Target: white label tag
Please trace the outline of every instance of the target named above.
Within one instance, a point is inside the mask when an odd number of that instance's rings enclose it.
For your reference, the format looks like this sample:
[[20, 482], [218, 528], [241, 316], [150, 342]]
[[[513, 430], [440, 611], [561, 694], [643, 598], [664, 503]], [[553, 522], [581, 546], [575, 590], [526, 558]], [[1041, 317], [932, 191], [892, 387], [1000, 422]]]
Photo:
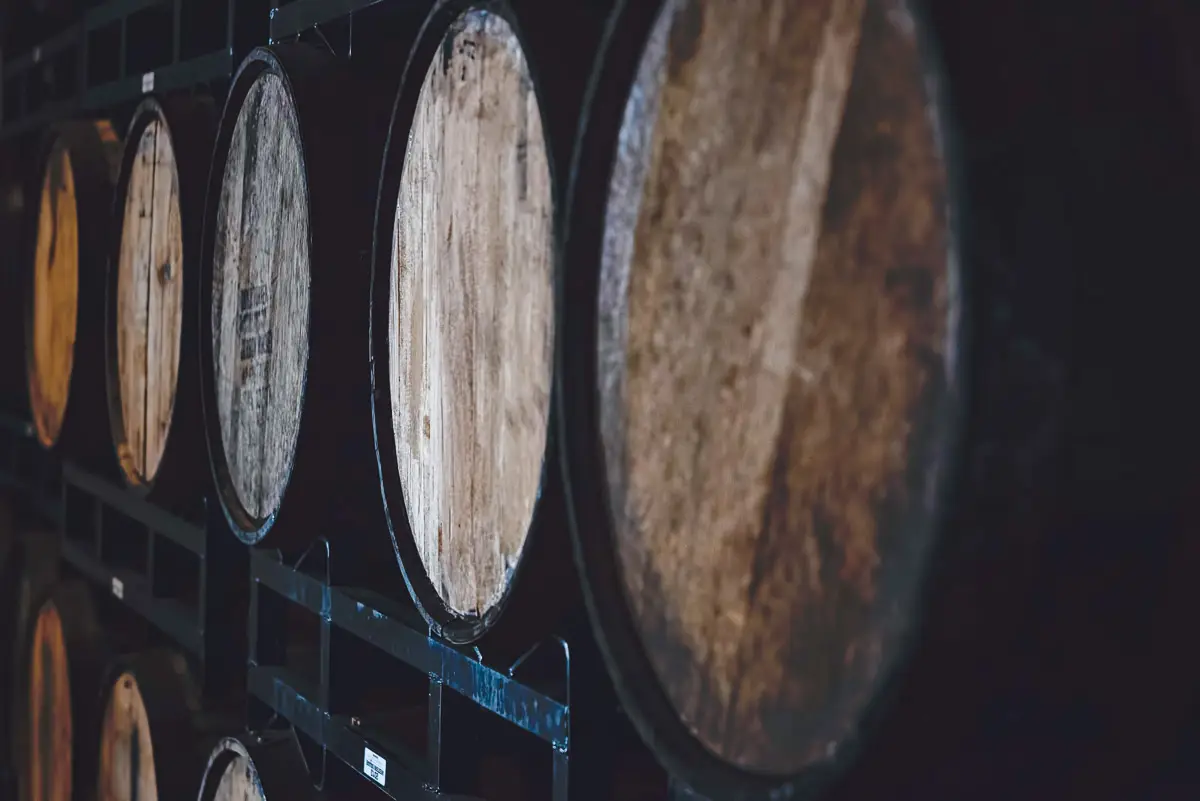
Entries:
[[123, 589], [124, 591], [123, 582], [119, 579], [113, 576], [112, 581], [112, 595], [118, 599], [123, 600]]
[[32, 52], [32, 60], [34, 64], [40, 63], [41, 59], [42, 52], [40, 46], [35, 46]]
[[364, 765], [363, 770], [364, 774], [377, 783], [382, 786], [386, 786], [386, 760], [381, 756], [375, 753], [368, 748], [364, 748]]
[[148, 93], [154, 91], [155, 76], [155, 72], [148, 72], [143, 74], [142, 79], [142, 93]]

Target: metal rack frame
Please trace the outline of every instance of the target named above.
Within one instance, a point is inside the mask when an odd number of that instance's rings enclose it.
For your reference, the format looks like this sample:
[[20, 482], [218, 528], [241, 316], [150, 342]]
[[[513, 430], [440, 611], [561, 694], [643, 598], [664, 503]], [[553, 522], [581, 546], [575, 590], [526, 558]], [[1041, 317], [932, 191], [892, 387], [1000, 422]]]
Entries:
[[[227, 15], [224, 47], [188, 58], [183, 57], [183, 14], [186, 0], [112, 0], [86, 12], [81, 20], [23, 55], [5, 62], [0, 73], [0, 141], [33, 130], [79, 112], [105, 109], [137, 98], [146, 93], [175, 91], [229, 77], [235, 67], [235, 0], [226, 0]], [[134, 74], [129, 74], [130, 19], [135, 15], [154, 8], [168, 8], [172, 16], [171, 55], [165, 62]], [[97, 33], [111, 25], [119, 25], [120, 37], [116, 79], [100, 82], [94, 81], [90, 57]], [[75, 66], [65, 76], [53, 67], [54, 60], [65, 57]], [[49, 101], [38, 103], [32, 96], [35, 87], [48, 90]]]
[[[290, 566], [278, 552], [256, 550], [251, 556], [249, 693], [361, 776], [371, 780], [391, 798], [443, 798], [443, 754], [444, 701], [447, 690], [543, 741], [552, 753], [552, 799], [566, 801], [571, 795], [572, 729], [583, 693], [572, 691], [580, 676], [572, 668], [570, 643], [562, 637], [540, 644], [502, 671], [482, 663], [479, 654], [458, 650], [427, 635], [428, 627], [413, 610], [366, 591], [330, 585], [328, 580], [329, 546], [323, 541]], [[335, 629], [348, 633], [399, 662], [424, 674], [428, 680], [428, 749], [422, 756], [363, 728], [356, 714], [331, 714], [333, 662], [332, 634]], [[320, 677], [314, 687], [266, 653], [260, 638], [265, 615], [261, 601], [264, 588], [320, 618]], [[565, 698], [557, 698], [516, 678], [524, 662], [537, 650], [554, 648], [560, 652]], [[373, 776], [367, 762], [385, 766]], [[319, 577], [309, 571], [315, 561]]]

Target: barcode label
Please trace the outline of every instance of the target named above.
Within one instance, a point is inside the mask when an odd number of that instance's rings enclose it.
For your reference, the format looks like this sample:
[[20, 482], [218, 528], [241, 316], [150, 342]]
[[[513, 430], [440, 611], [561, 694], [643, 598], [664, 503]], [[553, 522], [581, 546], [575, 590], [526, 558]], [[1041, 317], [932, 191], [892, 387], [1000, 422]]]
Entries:
[[386, 760], [381, 756], [375, 753], [368, 748], [364, 748], [364, 765], [363, 770], [364, 774], [381, 786], [386, 786]]
[[151, 71], [143, 74], [142, 79], [142, 93], [148, 93], [154, 91], [155, 73]]
[[112, 595], [118, 599], [123, 600], [123, 593], [124, 591], [123, 582], [119, 579], [113, 576], [112, 581]]

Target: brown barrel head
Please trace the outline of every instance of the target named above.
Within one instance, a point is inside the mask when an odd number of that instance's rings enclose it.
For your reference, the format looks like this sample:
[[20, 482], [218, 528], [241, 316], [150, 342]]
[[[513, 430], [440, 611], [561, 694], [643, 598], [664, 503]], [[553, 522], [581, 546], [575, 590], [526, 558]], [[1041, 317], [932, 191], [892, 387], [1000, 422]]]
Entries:
[[153, 744], [147, 711], [135, 677], [131, 673], [123, 672], [117, 678], [110, 690], [101, 730], [99, 775], [97, 789], [98, 801], [158, 801], [155, 771]]
[[48, 601], [39, 611], [30, 640], [27, 713], [28, 761], [21, 781], [22, 801], [70, 801], [72, 795], [73, 727], [67, 655], [62, 620], [55, 605]]
[[128, 479], [135, 484], [151, 483], [155, 478], [170, 428], [178, 376], [182, 327], [183, 249], [178, 174], [171, 138], [166, 126], [156, 119], [147, 126], [136, 144], [137, 154], [129, 175], [119, 254], [117, 288], [118, 297], [117, 356], [124, 440], [117, 442], [118, 456]]
[[598, 351], [601, 427], [615, 539], [626, 597], [657, 678], [684, 725], [721, 760], [760, 774], [791, 775], [830, 757], [854, 734], [908, 633], [933, 532], [933, 507], [954, 322], [954, 291], [942, 153], [913, 21], [900, 0], [669, 0], [646, 48], [626, 109], [611, 183], [600, 281]]
[[58, 440], [66, 410], [73, 364], [77, 321], [79, 250], [79, 239], [75, 181], [69, 150], [61, 142], [53, 148], [47, 163], [42, 185], [33, 269], [32, 350], [28, 381], [32, 414], [38, 437], [44, 446], [52, 447]]
[[393, 431], [408, 520], [426, 573], [449, 610], [461, 615], [483, 615], [502, 599], [523, 548], [537, 502], [546, 447], [553, 354], [552, 201], [549, 166], [541, 114], [528, 65], [516, 33], [503, 15], [470, 9], [452, 25], [424, 79], [408, 145], [395, 215], [390, 306], [389, 367]]
[[308, 194], [296, 111], [283, 79], [273, 72], [263, 73], [252, 85], [239, 112], [230, 143], [217, 210], [213, 274], [213, 344], [216, 398], [223, 451], [236, 497], [249, 517], [262, 521], [277, 510], [287, 484], [299, 429], [308, 354], [310, 247]]

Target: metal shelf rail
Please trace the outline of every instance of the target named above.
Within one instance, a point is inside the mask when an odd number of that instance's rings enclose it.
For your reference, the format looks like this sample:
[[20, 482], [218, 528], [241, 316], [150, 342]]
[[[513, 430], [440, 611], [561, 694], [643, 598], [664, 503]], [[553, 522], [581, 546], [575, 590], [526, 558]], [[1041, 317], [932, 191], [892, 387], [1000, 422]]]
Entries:
[[0, 454], [7, 453], [0, 483], [23, 493], [43, 516], [59, 528], [63, 561], [103, 592], [110, 595], [194, 656], [207, 694], [223, 697], [244, 679], [244, 651], [234, 646], [244, 641], [243, 616], [233, 610], [245, 596], [225, 591], [230, 577], [209, 571], [214, 556], [225, 573], [245, 565], [245, 554], [226, 532], [200, 521], [185, 520], [68, 462], [59, 466], [55, 456], [42, 449], [28, 424], [0, 415]]
[[[450, 692], [541, 740], [551, 753], [551, 797], [556, 801], [579, 797], [572, 789], [581, 782], [570, 777], [573, 750], [572, 725], [579, 716], [578, 697], [588, 695], [578, 671], [572, 670], [571, 645], [562, 637], [540, 644], [505, 670], [483, 664], [479, 652], [469, 653], [427, 636], [427, 627], [414, 610], [367, 591], [330, 585], [328, 580], [329, 546], [323, 540], [290, 566], [277, 551], [254, 550], [251, 557], [249, 693], [323, 749], [322, 758], [329, 753], [396, 799], [455, 798], [442, 790], [451, 770], [442, 736], [456, 734], [445, 728], [465, 723], [457, 715], [450, 724], [444, 709]], [[338, 662], [347, 654], [332, 646], [340, 631], [350, 635], [398, 663], [386, 675], [398, 677], [406, 666], [427, 679], [426, 752], [421, 754], [400, 743], [395, 734], [373, 726], [367, 709], [338, 703], [338, 678], [353, 673], [353, 666]], [[311, 678], [285, 665], [288, 643], [278, 635], [287, 626], [288, 605], [298, 605], [320, 621], [318, 668]], [[521, 668], [536, 651], [546, 657], [556, 651], [559, 676], [545, 684], [558, 688], [558, 695], [520, 680]], [[267, 591], [283, 604], [266, 602]], [[313, 770], [319, 784], [323, 767]]]
[[171, 92], [230, 77], [235, 67], [240, 27], [235, 24], [235, 0], [221, 4], [203, 0], [111, 0], [86, 12], [78, 22], [0, 67], [0, 140], [29, 132], [79, 112], [107, 109], [150, 92]]

